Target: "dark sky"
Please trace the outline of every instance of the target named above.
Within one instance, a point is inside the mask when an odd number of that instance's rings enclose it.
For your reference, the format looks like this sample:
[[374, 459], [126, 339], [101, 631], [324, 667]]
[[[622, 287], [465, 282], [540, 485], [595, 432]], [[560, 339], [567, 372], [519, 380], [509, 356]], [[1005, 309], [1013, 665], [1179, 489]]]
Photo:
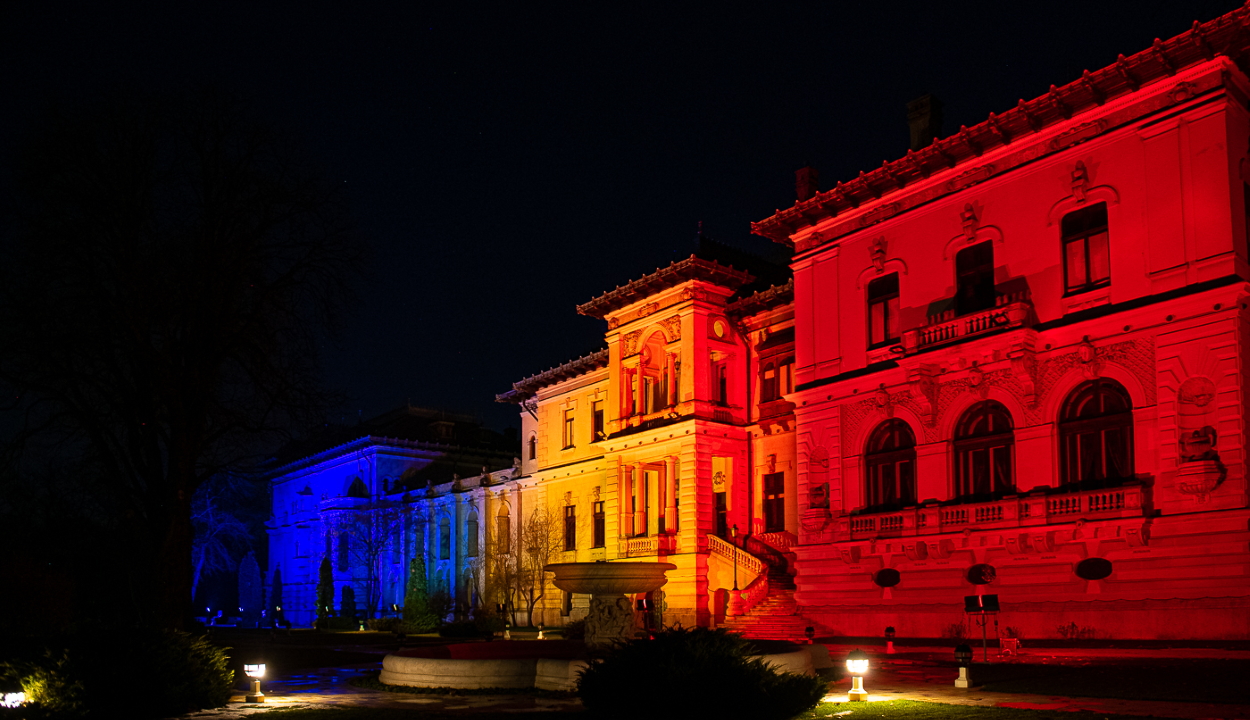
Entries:
[[291, 130], [332, 180], [346, 184], [359, 229], [374, 245], [370, 274], [342, 347], [327, 347], [328, 379], [353, 397], [344, 416], [373, 415], [406, 402], [474, 413], [498, 429], [517, 422], [515, 408], [492, 402], [512, 382], [600, 347], [602, 324], [575, 314], [575, 305], [691, 252], [698, 223], [719, 240], [751, 248], [749, 224], [793, 203], [793, 171], [809, 162], [819, 169], [826, 188], [907, 151], [905, 102], [929, 91], [944, 99], [948, 134], [1093, 69], [1239, 6], [1235, 0], [1057, 0], [1047, 3], [976, 2], [536, 3], [309, 3], [167, 1], [154, 3], [41, 1], [0, 3], [0, 150], [6, 150], [44, 103], [116, 86], [160, 89], [190, 82], [215, 84], [248, 97], [272, 123]]

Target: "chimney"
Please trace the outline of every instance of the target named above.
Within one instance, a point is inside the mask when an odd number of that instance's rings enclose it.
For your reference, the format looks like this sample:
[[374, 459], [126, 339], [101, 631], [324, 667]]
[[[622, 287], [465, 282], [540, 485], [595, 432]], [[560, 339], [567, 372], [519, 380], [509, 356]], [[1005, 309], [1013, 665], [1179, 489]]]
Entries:
[[926, 94], [912, 101], [907, 104], [907, 116], [910, 132], [910, 146], [912, 151], [917, 151], [929, 145], [942, 134], [942, 125], [943, 119], [942, 110], [943, 106], [939, 98], [930, 94]]
[[815, 167], [806, 166], [796, 171], [796, 190], [797, 200], [800, 202], [807, 200], [815, 196], [820, 190], [818, 172]]

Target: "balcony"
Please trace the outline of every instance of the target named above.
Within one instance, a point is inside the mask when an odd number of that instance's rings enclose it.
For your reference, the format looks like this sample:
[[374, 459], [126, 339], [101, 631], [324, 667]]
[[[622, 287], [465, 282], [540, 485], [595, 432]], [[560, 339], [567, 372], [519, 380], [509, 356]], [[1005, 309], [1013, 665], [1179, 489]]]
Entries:
[[894, 512], [844, 517], [838, 520], [838, 539], [843, 541], [883, 537], [900, 537], [958, 532], [970, 528], [1002, 529], [1016, 527], [1027, 527], [1084, 520], [1142, 517], [1144, 510], [1144, 490], [1142, 485], [1134, 484], [1116, 488], [1044, 495], [1012, 496], [997, 501], [947, 506], [929, 505]]
[[904, 331], [901, 344], [905, 355], [936, 347], [954, 343], [1002, 329], [1020, 327], [1026, 324], [1032, 315], [1032, 307], [1028, 290], [997, 295], [994, 308], [958, 317], [954, 316], [954, 310], [947, 310], [931, 319], [925, 327]]
[[624, 557], [643, 557], [674, 553], [677, 547], [677, 536], [672, 534], [654, 535], [621, 539], [619, 546], [619, 556]]

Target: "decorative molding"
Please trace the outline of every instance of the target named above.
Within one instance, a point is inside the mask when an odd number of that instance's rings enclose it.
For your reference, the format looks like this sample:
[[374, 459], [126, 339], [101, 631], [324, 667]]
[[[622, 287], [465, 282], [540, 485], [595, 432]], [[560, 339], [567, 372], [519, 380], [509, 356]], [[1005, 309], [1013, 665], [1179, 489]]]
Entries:
[[679, 315], [674, 315], [670, 317], [659, 321], [659, 323], [663, 328], [670, 343], [681, 339], [681, 319]]
[[643, 332], [642, 330], [636, 330], [621, 335], [622, 353], [622, 357], [629, 357], [635, 355], [638, 351], [638, 346], [640, 338]]
[[1099, 119], [1078, 125], [1057, 135], [1047, 143], [1047, 149], [1052, 152], [1062, 150], [1090, 139], [1104, 132], [1106, 128], [1106, 121]]

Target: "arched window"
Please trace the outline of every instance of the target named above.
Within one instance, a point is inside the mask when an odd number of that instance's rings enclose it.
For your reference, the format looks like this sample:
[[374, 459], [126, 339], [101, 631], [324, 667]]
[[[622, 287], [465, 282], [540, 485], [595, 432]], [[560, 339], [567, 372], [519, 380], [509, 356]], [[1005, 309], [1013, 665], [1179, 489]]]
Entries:
[[475, 512], [470, 514], [466, 523], [466, 555], [470, 557], [476, 557], [479, 553], [479, 525], [478, 516]]
[[865, 456], [867, 487], [867, 505], [871, 507], [914, 504], [916, 500], [915, 455], [915, 437], [909, 426], [903, 420], [891, 419], [881, 424], [870, 436]]
[[1084, 383], [1073, 390], [1062, 407], [1059, 426], [1062, 484], [1088, 483], [1098, 485], [1104, 482], [1133, 477], [1132, 406], [1128, 392], [1118, 383], [1109, 379], [1101, 378]]
[[528, 440], [528, 459], [532, 461], [537, 459], [537, 445], [538, 443], [536, 434], [531, 434]]
[[495, 549], [496, 553], [502, 555], [506, 555], [510, 553], [510, 517], [507, 505], [501, 505], [496, 515], [496, 526]]
[[444, 517], [440, 520], [439, 531], [439, 558], [443, 560], [447, 560], [451, 558], [451, 530], [449, 518]]
[[964, 413], [958, 424], [954, 435], [955, 479], [955, 497], [1012, 491], [1014, 487], [1013, 426], [1010, 414], [1000, 403], [987, 400], [975, 404]]

